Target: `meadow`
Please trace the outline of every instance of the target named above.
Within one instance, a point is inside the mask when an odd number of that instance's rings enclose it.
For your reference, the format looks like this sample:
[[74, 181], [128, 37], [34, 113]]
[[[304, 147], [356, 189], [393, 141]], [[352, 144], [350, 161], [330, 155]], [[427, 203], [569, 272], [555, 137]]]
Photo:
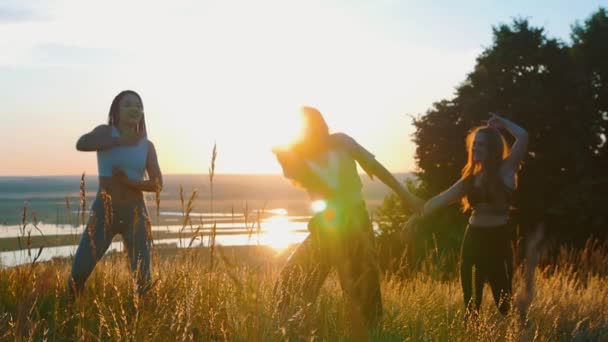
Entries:
[[[365, 338], [381, 341], [420, 340], [466, 341], [504, 341], [605, 340], [608, 336], [608, 278], [604, 272], [608, 261], [606, 250], [591, 246], [580, 252], [563, 250], [555, 265], [538, 268], [534, 281], [535, 292], [524, 323], [520, 319], [515, 304], [508, 316], [503, 317], [496, 311], [489, 292], [485, 290], [482, 310], [478, 319], [465, 322], [459, 278], [442, 279], [443, 272], [430, 257], [426, 262], [425, 271], [411, 273], [406, 276], [384, 274], [382, 280], [384, 314], [380, 325], [366, 337], [353, 335], [354, 330], [345, 313], [345, 304], [336, 275], [330, 276], [315, 303], [300, 310], [284, 324], [279, 325], [272, 315], [275, 298], [273, 287], [288, 253], [277, 254], [272, 249], [263, 247], [207, 248], [178, 251], [155, 250], [153, 261], [154, 288], [142, 297], [135, 295], [135, 286], [123, 253], [108, 255], [100, 262], [89, 280], [82, 296], [73, 301], [68, 298], [66, 284], [70, 266], [64, 259], [0, 270], [0, 336], [2, 340], [85, 340], [89, 341], [128, 340], [132, 341], [205, 340], [265, 341], [272, 340], [325, 340], [338, 341]], [[515, 281], [516, 288], [522, 291], [521, 273]]]
[[[372, 340], [377, 341], [426, 340], [457, 341], [505, 341], [608, 340], [608, 247], [591, 241], [584, 250], [562, 248], [556, 253], [547, 253], [532, 270], [520, 265], [514, 281], [515, 295], [511, 311], [504, 318], [495, 308], [489, 289], [484, 292], [482, 311], [476, 319], [465, 319], [460, 282], [456, 270], [457, 262], [446, 260], [431, 250], [419, 267], [401, 272], [384, 272], [381, 283], [384, 312], [380, 323], [371, 331], [350, 320], [336, 273], [329, 276], [316, 302], [292, 307], [293, 316], [279, 322], [274, 309], [277, 298], [275, 287], [281, 269], [294, 246], [282, 251], [260, 246], [223, 247], [212, 244], [208, 247], [184, 249], [155, 247], [153, 251], [153, 288], [143, 296], [138, 295], [124, 252], [109, 253], [101, 260], [89, 279], [81, 296], [72, 299], [68, 294], [67, 281], [71, 264], [69, 258], [0, 268], [0, 341], [58, 341], [67, 340], [104, 341], [201, 341], [216, 340], [249, 341], [290, 340], [326, 341]], [[184, 226], [190, 221], [195, 197], [179, 194]], [[409, 260], [399, 260], [406, 266]]]

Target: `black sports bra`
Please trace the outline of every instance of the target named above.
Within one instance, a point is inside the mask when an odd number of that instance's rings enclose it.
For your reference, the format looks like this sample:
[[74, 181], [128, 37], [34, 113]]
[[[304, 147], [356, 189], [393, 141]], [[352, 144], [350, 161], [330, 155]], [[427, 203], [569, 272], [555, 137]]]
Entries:
[[474, 176], [470, 176], [465, 182], [467, 201], [468, 199], [469, 204], [474, 210], [482, 206], [484, 211], [490, 214], [508, 214], [514, 199], [514, 190], [502, 182], [500, 182], [501, 186], [498, 192], [502, 198], [492, 198], [492, 197], [488, 188], [475, 186], [475, 180]]

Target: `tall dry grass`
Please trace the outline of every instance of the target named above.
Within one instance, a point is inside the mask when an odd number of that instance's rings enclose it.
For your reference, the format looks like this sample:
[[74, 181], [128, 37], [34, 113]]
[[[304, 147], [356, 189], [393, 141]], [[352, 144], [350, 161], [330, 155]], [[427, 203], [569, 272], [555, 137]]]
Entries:
[[[69, 300], [66, 280], [70, 271], [70, 261], [61, 260], [0, 269], [0, 340], [15, 341], [45, 340], [50, 341], [76, 340], [95, 341], [197, 341], [220, 340], [253, 341], [286, 340], [318, 340], [337, 341], [357, 339], [345, 312], [346, 306], [336, 274], [330, 276], [316, 301], [303, 308], [293, 308], [296, 314], [280, 326], [274, 318], [275, 295], [274, 287], [285, 257], [277, 259], [268, 249], [232, 249], [232, 253], [214, 244], [213, 233], [209, 247], [188, 249], [162, 255], [163, 249], [155, 249], [152, 262], [155, 285], [143, 296], [138, 295], [137, 285], [122, 252], [110, 255], [101, 260], [88, 280], [85, 291], [74, 301]], [[383, 275], [381, 282], [384, 312], [381, 322], [371, 333], [371, 339], [381, 341], [422, 340], [466, 341], [491, 341], [608, 340], [608, 247], [590, 243], [583, 251], [575, 251], [564, 249], [553, 262], [544, 262], [530, 278], [530, 270], [520, 269], [515, 279], [516, 291], [530, 291], [523, 324], [516, 304], [506, 317], [501, 316], [495, 308], [489, 291], [485, 291], [481, 313], [477, 319], [466, 321], [460, 283], [454, 272], [430, 254], [419, 272], [398, 277], [388, 273]], [[203, 224], [194, 229], [189, 215], [196, 195], [194, 191], [187, 202], [180, 188], [184, 228], [191, 226], [192, 239], [196, 238]], [[81, 186], [81, 211], [85, 209], [83, 176]], [[251, 223], [251, 235], [256, 226], [260, 229], [259, 211], [257, 222]], [[210, 174], [215, 172], [215, 146]], [[246, 207], [244, 216], [247, 222], [250, 213]], [[158, 209], [160, 197], [157, 191], [156, 198]], [[300, 315], [305, 311], [312, 314]]]
[[[100, 261], [81, 296], [74, 302], [69, 303], [65, 284], [70, 268], [68, 263], [59, 261], [38, 264], [34, 272], [27, 266], [0, 270], [0, 339], [5, 340], [61, 340], [68, 338], [90, 340], [133, 340], [138, 341], [163, 340], [235, 340], [252, 341], [292, 339], [348, 340], [352, 330], [344, 312], [345, 303], [336, 276], [329, 278], [318, 299], [311, 307], [312, 315], [294, 316], [288, 324], [279, 327], [273, 319], [274, 296], [273, 289], [282, 263], [273, 261], [272, 254], [259, 250], [258, 260], [265, 258], [269, 261], [254, 263], [216, 248], [220, 255], [213, 269], [209, 268], [210, 252], [204, 249], [190, 249], [173, 256], [154, 256], [156, 284], [150, 292], [140, 297], [133, 277], [122, 254], [107, 256]], [[526, 323], [522, 325], [515, 308], [507, 317], [502, 317], [495, 308], [489, 292], [485, 290], [482, 310], [478, 321], [465, 323], [461, 291], [458, 279], [443, 281], [422, 272], [406, 278], [383, 275], [382, 289], [385, 312], [380, 326], [372, 334], [374, 340], [411, 340], [430, 339], [463, 341], [482, 340], [605, 340], [608, 336], [608, 278], [597, 274], [580, 274], [575, 263], [539, 269], [534, 282], [536, 293], [531, 303]], [[608, 254], [604, 254], [603, 264], [608, 263]], [[516, 285], [521, 285], [521, 280], [516, 278]]]

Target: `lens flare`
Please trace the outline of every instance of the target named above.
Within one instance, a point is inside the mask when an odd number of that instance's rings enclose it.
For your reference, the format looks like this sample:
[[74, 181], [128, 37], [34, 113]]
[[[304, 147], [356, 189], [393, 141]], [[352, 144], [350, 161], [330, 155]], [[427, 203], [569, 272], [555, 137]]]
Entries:
[[313, 211], [316, 213], [324, 211], [327, 207], [327, 205], [326, 201], [322, 200], [315, 200], [317, 201], [313, 201], [311, 205]]

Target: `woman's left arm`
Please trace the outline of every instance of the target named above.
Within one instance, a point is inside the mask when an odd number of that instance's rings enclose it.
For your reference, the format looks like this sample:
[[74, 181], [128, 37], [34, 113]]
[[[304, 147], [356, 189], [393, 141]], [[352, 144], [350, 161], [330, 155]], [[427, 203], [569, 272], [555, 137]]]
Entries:
[[376, 175], [383, 183], [389, 187], [403, 200], [408, 204], [413, 211], [418, 212], [422, 211], [424, 205], [424, 201], [414, 195], [407, 189], [406, 185], [400, 182], [379, 162], [374, 158], [369, 164], [369, 168], [373, 175]]
[[118, 177], [123, 184], [135, 190], [149, 192], [161, 192], [163, 185], [162, 174], [159, 165], [155, 148], [152, 142], [148, 141], [148, 151], [146, 164], [146, 168], [149, 178], [148, 180], [136, 181], [129, 179], [122, 169], [115, 169], [114, 172], [115, 177]]
[[345, 144], [353, 157], [370, 177], [375, 176], [386, 185], [390, 188], [406, 203], [416, 212], [422, 210], [423, 203], [425, 202], [412, 194], [403, 183], [399, 182], [381, 163], [376, 160], [375, 156], [360, 145], [352, 138], [347, 135], [342, 133], [334, 134], [343, 144]]
[[521, 163], [527, 152], [528, 140], [529, 140], [527, 131], [521, 127], [507, 119], [491, 113], [491, 117], [488, 121], [488, 126], [505, 129], [515, 137], [515, 141], [511, 148], [511, 151], [505, 160], [505, 164], [509, 169], [510, 171], [517, 172]]

